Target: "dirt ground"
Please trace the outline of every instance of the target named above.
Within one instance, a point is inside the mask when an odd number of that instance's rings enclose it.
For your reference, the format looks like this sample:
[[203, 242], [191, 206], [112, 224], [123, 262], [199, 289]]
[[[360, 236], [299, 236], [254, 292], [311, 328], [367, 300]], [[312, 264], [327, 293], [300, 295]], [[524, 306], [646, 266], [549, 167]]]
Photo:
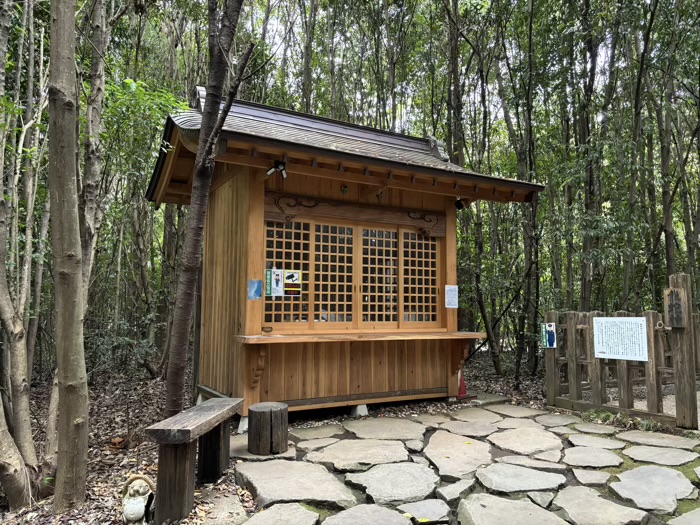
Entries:
[[[60, 516], [52, 514], [52, 498], [38, 502], [32, 508], [11, 512], [0, 489], [0, 523], [10, 525], [31, 523], [37, 525], [62, 524], [121, 525], [121, 491], [124, 481], [132, 474], [146, 474], [156, 479], [157, 446], [143, 440], [143, 429], [161, 418], [165, 385], [162, 380], [148, 380], [142, 377], [112, 377], [104, 376], [96, 379], [90, 386], [90, 422], [88, 466], [88, 493], [85, 505], [74, 511]], [[524, 378], [519, 392], [514, 392], [512, 376], [503, 378], [495, 376], [487, 353], [481, 352], [467, 363], [465, 376], [469, 391], [480, 391], [509, 396], [516, 403], [536, 407], [544, 406], [544, 387], [542, 377]], [[229, 494], [237, 492], [250, 510], [254, 511], [254, 502], [250, 495], [235, 485], [232, 475], [225, 475], [217, 484], [199, 488], [195, 495], [195, 508], [189, 519], [181, 523], [191, 525], [202, 523], [206, 518], [213, 497], [218, 492]], [[369, 406], [372, 414], [398, 416], [425, 412], [440, 412], [448, 405], [444, 399], [435, 401]], [[41, 383], [32, 387], [32, 415], [38, 443], [43, 443], [43, 430], [50, 392], [50, 383]], [[336, 421], [348, 417], [348, 408], [291, 413], [290, 426], [316, 425], [321, 421]]]

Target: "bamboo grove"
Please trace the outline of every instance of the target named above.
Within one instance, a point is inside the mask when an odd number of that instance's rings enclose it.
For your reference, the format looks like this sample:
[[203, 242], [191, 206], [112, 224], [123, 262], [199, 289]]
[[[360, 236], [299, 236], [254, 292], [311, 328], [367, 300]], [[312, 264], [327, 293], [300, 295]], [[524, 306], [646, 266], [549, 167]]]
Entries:
[[[487, 330], [494, 364], [498, 373], [526, 364], [530, 373], [537, 372], [536, 330], [545, 310], [659, 310], [666, 276], [681, 270], [692, 275], [696, 298], [700, 291], [700, 8], [689, 0], [246, 0], [231, 55], [234, 62], [252, 40], [255, 45], [240, 98], [402, 133], [434, 136], [445, 142], [453, 161], [475, 171], [542, 183], [547, 187], [536, 204], [493, 207], [479, 201], [459, 213], [459, 241], [461, 323], [464, 328]], [[95, 382], [109, 372], [157, 378], [165, 371], [175, 289], [187, 210], [169, 205], [157, 210], [145, 202], [143, 195], [158, 152], [164, 116], [192, 100], [195, 86], [207, 83], [207, 4], [199, 0], [93, 0], [77, 4], [75, 78], [78, 94], [78, 170], [85, 350], [88, 379]], [[28, 464], [55, 463], [55, 405], [46, 429], [31, 429], [27, 410], [31, 383], [51, 380], [56, 366], [54, 300], [48, 173], [48, 75], [51, 44], [49, 2], [0, 0], [0, 164], [3, 201], [0, 206], [0, 315], [3, 331], [0, 384], [5, 417], [22, 459]]]

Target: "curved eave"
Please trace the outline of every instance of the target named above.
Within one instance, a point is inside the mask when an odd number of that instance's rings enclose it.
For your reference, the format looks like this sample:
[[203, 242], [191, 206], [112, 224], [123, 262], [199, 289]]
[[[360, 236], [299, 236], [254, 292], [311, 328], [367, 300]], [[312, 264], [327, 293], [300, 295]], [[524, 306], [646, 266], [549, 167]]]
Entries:
[[169, 115], [166, 119], [163, 136], [159, 150], [159, 153], [145, 196], [148, 201], [155, 202], [155, 195], [158, 184], [159, 183], [166, 160], [168, 151], [165, 147], [165, 144], [170, 144], [175, 124], [172, 118]]

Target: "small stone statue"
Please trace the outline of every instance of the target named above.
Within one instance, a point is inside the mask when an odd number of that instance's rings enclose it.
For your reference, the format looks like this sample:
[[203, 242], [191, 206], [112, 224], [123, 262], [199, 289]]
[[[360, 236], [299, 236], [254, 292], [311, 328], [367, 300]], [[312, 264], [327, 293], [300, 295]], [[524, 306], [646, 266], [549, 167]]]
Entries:
[[147, 525], [153, 520], [155, 508], [153, 504], [155, 497], [155, 484], [148, 476], [142, 475], [132, 475], [127, 479], [122, 490], [122, 496], [123, 510], [122, 521], [124, 525]]

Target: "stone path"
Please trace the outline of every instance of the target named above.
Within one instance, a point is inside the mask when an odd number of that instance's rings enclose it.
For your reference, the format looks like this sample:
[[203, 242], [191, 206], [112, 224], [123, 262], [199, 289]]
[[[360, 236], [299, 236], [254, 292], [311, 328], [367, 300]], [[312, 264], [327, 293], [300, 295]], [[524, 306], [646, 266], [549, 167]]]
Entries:
[[234, 438], [232, 446], [237, 482], [252, 492], [262, 510], [247, 522], [253, 525], [403, 525], [426, 522], [448, 523], [452, 525], [663, 525], [700, 525], [700, 439], [639, 431], [632, 431], [584, 422], [575, 415], [550, 413], [504, 403], [496, 398], [493, 403], [442, 414], [420, 414], [410, 418], [367, 418], [302, 429], [290, 429], [291, 451], [282, 456], [252, 458], [245, 452], [245, 436]]

